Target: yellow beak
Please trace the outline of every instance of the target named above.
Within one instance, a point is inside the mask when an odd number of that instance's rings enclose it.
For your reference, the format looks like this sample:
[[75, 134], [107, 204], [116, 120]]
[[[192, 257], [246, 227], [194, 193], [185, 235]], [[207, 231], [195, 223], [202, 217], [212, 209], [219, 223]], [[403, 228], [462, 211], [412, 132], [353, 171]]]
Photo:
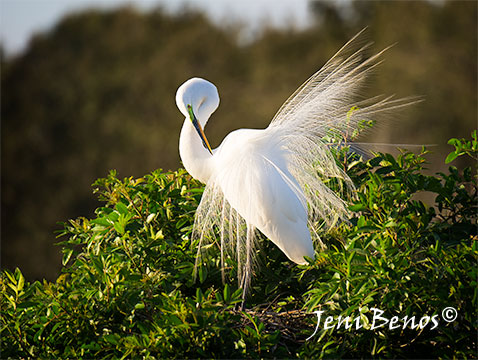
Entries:
[[212, 156], [212, 150], [207, 139], [203, 130], [194, 113], [192, 109], [191, 105], [187, 105], [187, 107], [191, 122], [197, 131], [202, 141], [204, 146], [209, 152]]

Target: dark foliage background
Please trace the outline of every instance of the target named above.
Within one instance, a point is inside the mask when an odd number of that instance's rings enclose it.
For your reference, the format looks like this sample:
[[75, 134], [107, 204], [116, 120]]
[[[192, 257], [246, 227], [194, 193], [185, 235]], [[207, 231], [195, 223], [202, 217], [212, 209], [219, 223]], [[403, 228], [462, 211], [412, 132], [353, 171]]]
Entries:
[[[160, 9], [146, 13], [127, 8], [106, 12], [93, 10], [70, 15], [63, 19], [50, 32], [35, 35], [25, 53], [13, 58], [1, 57], [2, 249], [2, 267], [12, 269], [19, 265], [27, 279], [56, 277], [60, 264], [59, 248], [54, 247], [56, 222], [82, 215], [91, 217], [96, 204], [89, 185], [113, 168], [122, 176], [140, 176], [157, 168], [175, 169], [180, 166], [177, 148], [182, 118], [174, 103], [174, 95], [178, 86], [189, 77], [202, 76], [214, 82], [220, 90], [221, 105], [207, 129], [212, 146], [217, 146], [228, 131], [242, 127], [264, 127], [291, 92], [322, 65], [340, 46], [364, 26], [369, 26], [369, 38], [375, 42], [377, 51], [393, 43], [399, 43], [388, 52], [378, 74], [364, 91], [369, 94], [423, 95], [426, 101], [385, 125], [379, 125], [368, 140], [398, 143], [445, 144], [449, 137], [467, 137], [476, 124], [477, 95], [477, 3], [472, 1], [428, 2], [359, 2], [344, 9], [328, 2], [310, 3], [316, 18], [315, 26], [303, 31], [266, 29], [250, 44], [239, 44], [237, 26], [217, 27], [200, 13], [191, 11], [170, 15]], [[432, 171], [438, 171], [449, 148], [435, 147], [430, 167]], [[457, 166], [465, 165], [459, 157]]]

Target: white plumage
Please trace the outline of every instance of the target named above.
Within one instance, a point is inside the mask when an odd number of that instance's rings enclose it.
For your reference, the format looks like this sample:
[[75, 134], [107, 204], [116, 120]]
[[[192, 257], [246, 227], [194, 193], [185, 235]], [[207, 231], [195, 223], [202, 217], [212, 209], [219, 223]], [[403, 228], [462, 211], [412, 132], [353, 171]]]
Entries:
[[338, 166], [324, 137], [329, 134], [346, 139], [362, 120], [374, 120], [376, 115], [410, 104], [410, 99], [373, 98], [366, 101], [356, 102], [357, 96], [367, 74], [379, 63], [378, 59], [382, 52], [369, 58], [364, 55], [370, 44], [357, 48], [359, 33], [293, 94], [279, 110], [268, 127], [262, 130], [242, 129], [229, 133], [217, 149], [211, 150], [202, 130], [219, 104], [219, 97], [216, 87], [206, 80], [195, 78], [188, 80], [178, 90], [176, 96], [177, 106], [186, 118], [180, 135], [180, 156], [187, 171], [195, 178], [205, 183], [206, 187], [196, 214], [193, 233], [200, 238], [198, 256], [205, 241], [213, 241], [218, 234], [220, 241], [222, 267], [226, 256], [230, 256], [238, 261], [238, 281], [245, 294], [250, 281], [256, 245], [255, 234], [256, 228], [281, 249], [288, 258], [298, 264], [306, 264], [305, 257], [314, 258], [314, 243], [322, 244], [316, 231], [319, 221], [325, 231], [331, 227], [339, 220], [347, 217], [346, 202], [327, 186], [326, 181], [331, 178], [340, 178], [345, 191], [353, 191], [353, 185], [349, 178]]

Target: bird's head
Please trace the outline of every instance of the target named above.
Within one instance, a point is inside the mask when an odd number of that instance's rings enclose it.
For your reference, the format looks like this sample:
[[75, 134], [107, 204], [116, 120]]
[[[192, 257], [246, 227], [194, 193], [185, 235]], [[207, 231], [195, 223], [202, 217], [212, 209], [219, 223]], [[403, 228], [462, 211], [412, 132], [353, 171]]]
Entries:
[[211, 114], [216, 110], [219, 105], [219, 97], [217, 89], [213, 84], [206, 80], [199, 78], [193, 78], [188, 80], [179, 87], [176, 94], [176, 104], [183, 115], [190, 120], [197, 131], [204, 145], [212, 155], [211, 148], [205, 135], [203, 130]]

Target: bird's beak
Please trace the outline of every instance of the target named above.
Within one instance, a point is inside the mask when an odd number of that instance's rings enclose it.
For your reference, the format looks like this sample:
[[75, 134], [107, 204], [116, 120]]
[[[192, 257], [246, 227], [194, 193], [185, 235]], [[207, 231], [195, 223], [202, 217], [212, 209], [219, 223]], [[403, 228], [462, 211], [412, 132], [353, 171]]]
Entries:
[[211, 155], [213, 154], [211, 148], [202, 128], [193, 111], [192, 107], [188, 103], [187, 108], [190, 119], [193, 125], [197, 131], [202, 141], [205, 148], [209, 151]]

